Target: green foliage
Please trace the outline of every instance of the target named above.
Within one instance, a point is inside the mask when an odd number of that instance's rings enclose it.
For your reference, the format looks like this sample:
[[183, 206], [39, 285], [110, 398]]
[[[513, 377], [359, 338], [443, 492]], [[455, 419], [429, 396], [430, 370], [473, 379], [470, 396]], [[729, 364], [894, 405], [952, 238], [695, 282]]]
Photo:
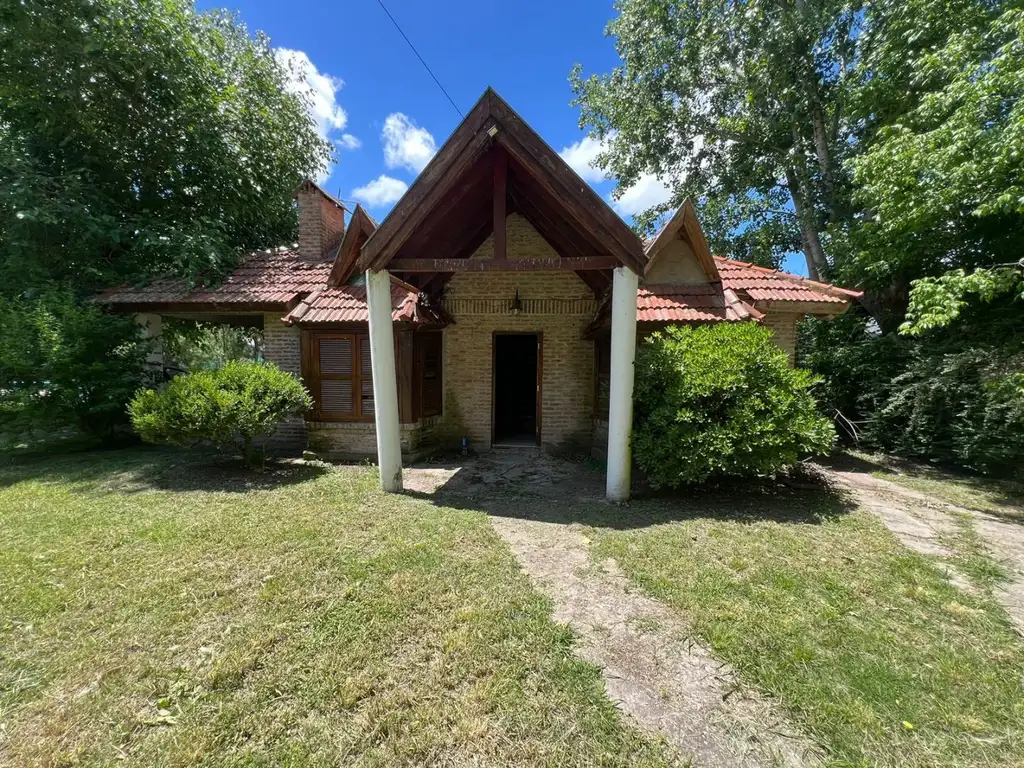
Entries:
[[74, 418], [85, 428], [108, 434], [112, 424], [124, 418], [125, 404], [140, 384], [140, 354], [130, 321], [103, 316], [88, 300], [97, 290], [162, 274], [216, 279], [246, 250], [293, 241], [297, 226], [291, 193], [303, 176], [315, 176], [331, 154], [304, 108], [309, 95], [294, 92], [288, 72], [263, 35], [253, 36], [233, 17], [222, 12], [198, 12], [189, 0], [31, 0], [0, 4], [0, 298], [8, 321], [0, 331], [0, 368], [4, 380], [0, 408], [42, 428]]
[[831, 322], [809, 321], [801, 330], [801, 363], [824, 375], [826, 380], [820, 392], [827, 412], [835, 414], [843, 435], [865, 447], [889, 451], [913, 458], [960, 466], [991, 474], [1007, 473], [1024, 462], [1024, 395], [1021, 385], [1024, 368], [1024, 328], [1018, 308], [1008, 304], [966, 304], [955, 329], [910, 336], [878, 333], [862, 315], [852, 314]]
[[797, 462], [802, 454], [828, 451], [836, 435], [830, 421], [819, 413], [810, 389], [821, 379], [804, 370], [789, 367], [785, 353], [773, 343], [770, 330], [750, 323], [724, 324], [686, 329], [673, 327], [646, 340], [638, 353], [635, 398], [633, 456], [655, 487], [701, 482], [717, 475], [769, 475]]
[[165, 361], [169, 367], [183, 369], [187, 371], [217, 369], [234, 360], [258, 361], [262, 359], [263, 332], [258, 328], [238, 327], [182, 320], [164, 319], [162, 333]]
[[869, 434], [871, 442], [887, 450], [911, 457], [932, 458], [985, 473], [1000, 473], [1019, 468], [1024, 458], [1024, 355], [1008, 356], [1004, 351], [988, 348], [975, 348], [944, 354], [916, 355], [902, 374], [890, 382]]
[[189, 446], [210, 442], [222, 449], [240, 451], [250, 462], [256, 457], [256, 440], [269, 438], [284, 419], [302, 414], [312, 408], [312, 400], [299, 378], [270, 364], [234, 361], [217, 370], [195, 372], [177, 376], [162, 390], [139, 390], [129, 405], [132, 424], [141, 437], [148, 442]]
[[[900, 30], [879, 23], [873, 37], [888, 47], [886, 54], [865, 62], [881, 76], [865, 86], [865, 96], [877, 96], [891, 70], [913, 66], [906, 80], [916, 98], [903, 100], [904, 109], [876, 128], [850, 160], [857, 209], [865, 213], [849, 230], [850, 259], [842, 271], [875, 292], [897, 285], [904, 291], [914, 279], [936, 277], [951, 269], [974, 270], [1017, 260], [1024, 245], [1024, 11], [1016, 4], [1001, 2], [946, 8], [942, 2], [918, 2], [945, 15], [945, 25], [956, 24], [926, 49], [910, 50], [896, 36]], [[915, 300], [919, 307], [929, 300], [945, 298], [926, 281], [917, 285], [925, 294]], [[955, 298], [946, 310], [955, 316]], [[864, 110], [872, 109], [872, 101], [865, 99]]]
[[0, 258], [0, 284], [7, 293], [70, 277], [86, 291], [163, 272], [192, 276], [229, 266], [239, 250], [275, 245], [294, 238], [293, 190], [303, 176], [315, 176], [330, 154], [298, 96], [288, 89], [288, 75], [264, 36], [252, 37], [236, 19], [221, 12], [198, 13], [187, 0], [32, 1], [4, 4], [0, 13]]
[[619, 0], [615, 6], [618, 15], [607, 27], [623, 63], [607, 75], [584, 77], [578, 65], [570, 76], [581, 112], [581, 124], [607, 144], [597, 163], [618, 181], [617, 195], [648, 173], [655, 175], [672, 188], [672, 198], [637, 217], [638, 228], [651, 231], [659, 216], [689, 196], [701, 202], [702, 219], [714, 247], [724, 254], [778, 265], [787, 252], [804, 247], [812, 273], [826, 268], [818, 236], [828, 219], [844, 207], [843, 158], [850, 147], [845, 73], [854, 59], [861, 5], [857, 0], [812, 0], [791, 4], [754, 0], [733, 1]]
[[23, 433], [41, 425], [52, 428], [74, 425], [90, 435], [110, 440], [118, 427], [128, 423], [125, 404], [138, 387], [148, 383], [158, 374], [145, 364], [149, 345], [140, 338], [139, 329], [131, 318], [109, 315], [93, 304], [81, 303], [69, 292], [46, 294], [31, 301], [23, 299], [0, 299], [0, 418], [6, 431]]
[[906, 320], [900, 327], [900, 332], [917, 336], [932, 329], [947, 327], [957, 319], [968, 304], [968, 297], [975, 295], [986, 301], [992, 301], [998, 297], [1016, 290], [1019, 294], [1024, 285], [1024, 277], [1019, 268], [979, 269], [968, 275], [963, 269], [956, 269], [938, 277], [922, 278], [913, 282]]

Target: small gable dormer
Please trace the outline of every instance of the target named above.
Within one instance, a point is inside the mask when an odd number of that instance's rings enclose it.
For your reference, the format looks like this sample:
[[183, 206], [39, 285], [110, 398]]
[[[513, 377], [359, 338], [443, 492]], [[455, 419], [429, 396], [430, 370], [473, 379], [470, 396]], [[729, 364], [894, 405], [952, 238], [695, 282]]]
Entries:
[[720, 278], [716, 264], [707, 244], [691, 201], [687, 199], [676, 213], [647, 245], [645, 252], [647, 259], [644, 271], [644, 282], [649, 285], [695, 285], [719, 282]]

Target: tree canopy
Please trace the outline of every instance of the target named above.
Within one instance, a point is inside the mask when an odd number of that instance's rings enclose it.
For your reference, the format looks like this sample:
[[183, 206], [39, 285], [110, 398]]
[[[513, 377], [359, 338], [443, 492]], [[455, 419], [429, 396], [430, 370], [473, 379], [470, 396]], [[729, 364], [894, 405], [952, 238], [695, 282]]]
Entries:
[[[585, 75], [578, 65], [570, 75], [584, 128], [605, 143], [596, 163], [617, 180], [619, 194], [645, 174], [654, 174], [672, 190], [672, 198], [637, 217], [635, 225], [645, 231], [688, 196], [698, 203], [713, 246], [722, 253], [776, 267], [787, 253], [803, 251], [809, 275], [865, 290], [860, 306], [842, 322], [810, 324], [803, 337], [803, 361], [825, 375], [825, 401], [851, 433], [870, 437], [875, 445], [937, 459], [954, 459], [986, 470], [1024, 459], [1024, 446], [993, 425], [1017, 424], [1024, 409], [1024, 260], [1024, 7], [1012, 0], [618, 0], [608, 29], [622, 62], [609, 73]], [[996, 457], [988, 442], [994, 435], [1007, 452]]]
[[287, 89], [288, 76], [263, 35], [253, 35], [235, 18], [221, 12], [198, 13], [186, 0], [31, 0], [4, 4], [0, 12], [0, 286], [0, 292], [11, 297], [57, 282], [69, 282], [82, 291], [162, 272], [192, 276], [225, 268], [244, 249], [275, 245], [294, 237], [293, 189], [304, 176], [315, 177], [329, 157], [329, 146], [318, 136], [301, 97]]
[[126, 395], [145, 379], [144, 355], [130, 318], [103, 317], [89, 299], [99, 289], [160, 274], [215, 280], [247, 250], [294, 241], [297, 230], [292, 194], [302, 177], [316, 177], [330, 159], [331, 147], [318, 134], [306, 108], [309, 96], [294, 89], [295, 73], [286, 71], [263, 34], [252, 35], [235, 17], [219, 11], [198, 13], [188, 0], [28, 0], [0, 5], [0, 315], [8, 319], [0, 330], [0, 412], [53, 424], [57, 412], [108, 435], [115, 420], [126, 420]]

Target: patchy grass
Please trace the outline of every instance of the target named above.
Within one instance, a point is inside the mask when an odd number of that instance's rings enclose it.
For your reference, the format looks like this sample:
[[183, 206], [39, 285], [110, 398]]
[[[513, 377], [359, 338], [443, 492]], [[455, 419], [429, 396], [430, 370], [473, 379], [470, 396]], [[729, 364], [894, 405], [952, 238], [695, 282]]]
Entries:
[[969, 578], [975, 587], [991, 594], [993, 588], [1008, 581], [1010, 577], [1006, 570], [992, 555], [984, 540], [977, 531], [971, 513], [950, 511], [956, 526], [956, 534], [940, 538], [940, 543], [954, 554], [949, 560], [954, 567]]
[[[744, 680], [777, 697], [827, 750], [835, 766], [973, 766], [1020, 765], [1024, 760], [1024, 650], [1001, 607], [985, 594], [969, 595], [951, 586], [936, 561], [906, 550], [874, 516], [826, 492], [725, 492], [718, 490], [679, 500], [653, 499], [632, 503], [628, 528], [620, 520], [590, 517], [586, 533], [593, 541], [595, 559], [614, 557], [627, 575], [648, 592], [676, 608], [714, 653], [737, 669]], [[984, 582], [998, 575], [972, 573]]]
[[1020, 479], [994, 478], [932, 467], [891, 457], [849, 450], [849, 455], [855, 460], [864, 464], [864, 468], [872, 474], [916, 491], [930, 495], [948, 503], [968, 509], [984, 512], [1024, 523], [1024, 483]]
[[20, 460], [0, 471], [0, 765], [356, 765], [663, 765], [670, 761], [665, 751], [625, 724], [606, 697], [598, 670], [573, 658], [570, 633], [550, 620], [550, 604], [534, 590], [480, 512], [437, 508], [423, 501], [380, 494], [370, 471], [291, 464], [255, 476], [234, 467], [167, 451], [137, 450]]

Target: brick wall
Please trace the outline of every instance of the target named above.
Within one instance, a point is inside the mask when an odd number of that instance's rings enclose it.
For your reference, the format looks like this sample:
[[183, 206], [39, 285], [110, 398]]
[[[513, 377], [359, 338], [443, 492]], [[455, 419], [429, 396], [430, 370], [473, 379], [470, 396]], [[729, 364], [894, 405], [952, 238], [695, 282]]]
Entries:
[[298, 209], [299, 235], [299, 253], [304, 258], [313, 261], [323, 260], [341, 241], [344, 234], [344, 212], [342, 208], [323, 194], [317, 186], [307, 181], [302, 184], [296, 194]]
[[[456, 322], [444, 331], [444, 366], [446, 417], [450, 414], [453, 399], [464, 429], [476, 450], [486, 450], [491, 443], [492, 341], [494, 331], [538, 332], [543, 334], [541, 433], [543, 447], [555, 451], [589, 451], [592, 433], [594, 345], [581, 337], [598, 308], [592, 292], [578, 276], [570, 272], [491, 272], [487, 273], [457, 273], [449, 283], [444, 304]], [[513, 213], [507, 220], [507, 258], [554, 258], [558, 255], [522, 216]], [[520, 315], [512, 315], [508, 309], [517, 289], [524, 309]], [[472, 258], [491, 258], [493, 245], [489, 238]]]
[[666, 284], [671, 285], [681, 285], [704, 284], [708, 282], [708, 277], [689, 244], [680, 238], [676, 238], [665, 246], [658, 254], [654, 263], [644, 279], [644, 283], [650, 285]]
[[791, 365], [795, 363], [797, 333], [796, 329], [797, 321], [803, 316], [799, 313], [772, 311], [767, 311], [762, 321], [763, 325], [773, 331], [775, 341], [787, 354]]
[[[309, 449], [323, 459], [338, 461], [350, 461], [367, 459], [376, 462], [377, 457], [376, 431], [374, 422], [309, 422], [307, 426], [309, 435]], [[412, 424], [400, 424], [400, 442], [404, 462], [412, 461], [432, 452], [436, 448], [430, 439], [439, 418], [431, 417]]]
[[[281, 313], [266, 313], [264, 317], [264, 356], [267, 361], [275, 364], [281, 369], [301, 376], [301, 357], [300, 332], [298, 328], [281, 323]], [[270, 447], [276, 451], [290, 453], [300, 453], [307, 445], [307, 432], [304, 420], [299, 417], [283, 422], [271, 439]]]

